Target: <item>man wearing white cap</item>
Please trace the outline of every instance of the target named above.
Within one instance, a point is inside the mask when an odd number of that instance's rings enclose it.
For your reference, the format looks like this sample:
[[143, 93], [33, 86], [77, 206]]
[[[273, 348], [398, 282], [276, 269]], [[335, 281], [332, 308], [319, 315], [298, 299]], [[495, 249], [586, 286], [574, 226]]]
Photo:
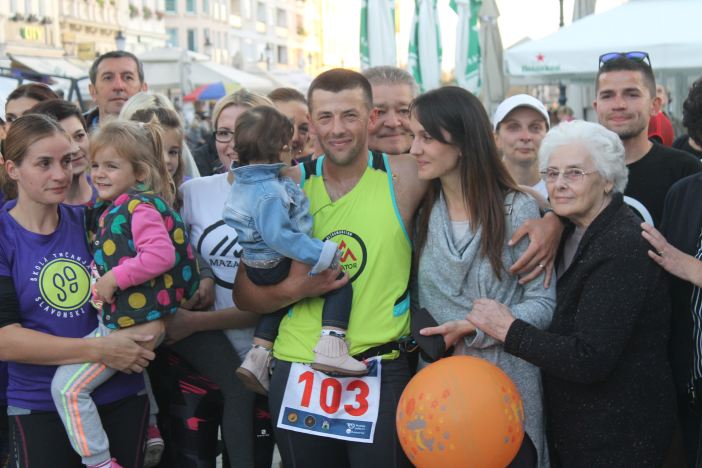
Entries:
[[526, 94], [519, 94], [510, 97], [502, 102], [498, 107], [493, 118], [493, 122], [496, 142], [498, 149], [502, 154], [504, 164], [517, 183], [534, 189], [546, 199], [548, 198], [545, 182], [541, 178], [539, 172], [538, 152], [542, 141], [550, 127], [550, 121], [548, 113], [545, 107], [538, 99]]

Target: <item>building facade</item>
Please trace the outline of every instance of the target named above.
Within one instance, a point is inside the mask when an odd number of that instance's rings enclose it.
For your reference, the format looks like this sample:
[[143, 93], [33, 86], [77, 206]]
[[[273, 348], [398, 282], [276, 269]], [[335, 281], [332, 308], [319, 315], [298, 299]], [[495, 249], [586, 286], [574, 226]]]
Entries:
[[164, 5], [167, 44], [210, 56], [212, 61], [223, 64], [230, 64], [230, 51], [227, 43], [229, 27], [229, 0], [165, 0]]

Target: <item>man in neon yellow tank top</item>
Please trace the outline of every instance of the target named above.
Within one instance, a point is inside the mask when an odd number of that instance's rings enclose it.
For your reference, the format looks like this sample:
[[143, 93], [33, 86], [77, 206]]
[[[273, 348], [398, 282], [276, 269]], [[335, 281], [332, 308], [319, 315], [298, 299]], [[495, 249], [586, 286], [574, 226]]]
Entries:
[[[305, 275], [309, 268], [294, 261], [287, 279], [274, 286], [254, 286], [247, 278], [243, 264], [239, 269], [233, 291], [238, 307], [264, 314], [295, 303], [281, 325], [274, 347], [275, 363], [270, 389], [269, 399], [276, 438], [285, 466], [306, 467], [350, 466], [367, 468], [410, 466], [397, 440], [394, 419], [399, 397], [410, 376], [406, 359], [397, 349], [397, 340], [408, 334], [409, 318], [406, 290], [409, 274], [411, 247], [407, 233], [411, 231], [411, 220], [427, 186], [418, 179], [415, 159], [408, 155], [371, 155], [368, 150], [368, 129], [376, 123], [377, 111], [373, 109], [371, 86], [362, 75], [348, 70], [334, 69], [319, 75], [310, 85], [308, 96], [311, 125], [326, 155], [306, 165], [293, 167], [288, 175], [301, 184], [310, 200], [310, 211], [315, 218], [314, 236], [334, 240], [343, 250], [342, 258], [343, 278], [337, 279], [338, 271], [327, 271], [312, 277]], [[373, 443], [350, 442], [276, 428], [292, 362], [309, 363], [313, 358], [312, 350], [320, 334], [322, 299], [317, 297], [349, 281], [353, 281], [354, 299], [347, 337], [351, 354], [362, 358], [383, 354], [378, 418]], [[530, 247], [514, 266], [527, 275], [521, 281], [527, 281], [539, 274], [545, 265], [551, 266], [561, 228], [556, 216], [543, 219], [550, 227], [537, 226], [533, 220], [515, 233], [513, 241], [529, 234]], [[325, 421], [289, 413], [288, 422], [304, 421], [308, 427], [325, 429]], [[450, 335], [451, 331], [442, 327], [431, 330], [431, 334], [438, 333]]]
[[[319, 75], [312, 83], [309, 90], [310, 122], [326, 155], [315, 161], [293, 169], [291, 176], [300, 182], [310, 201], [310, 211], [315, 218], [313, 236], [338, 242], [342, 251], [343, 278], [337, 280], [338, 270], [307, 278], [294, 272], [303, 266], [294, 264], [287, 280], [275, 286], [254, 287], [243, 272], [238, 273], [234, 293], [239, 305], [249, 310], [269, 311], [295, 303], [282, 323], [274, 347], [275, 365], [271, 382], [269, 397], [274, 427], [277, 423], [292, 362], [310, 363], [313, 358], [312, 350], [319, 337], [323, 299], [315, 297], [349, 280], [353, 282], [354, 300], [347, 335], [351, 354], [362, 358], [383, 355], [378, 416], [372, 443], [352, 442], [276, 428], [275, 434], [285, 466], [312, 467], [346, 466], [385, 467], [410, 466], [398, 442], [395, 429], [395, 411], [400, 394], [411, 376], [407, 361], [398, 349], [398, 340], [409, 334], [409, 303], [407, 291], [411, 259], [411, 245], [408, 235], [411, 219], [425, 190], [424, 184], [418, 180], [415, 160], [408, 155], [388, 156], [369, 153], [367, 142], [368, 127], [375, 122], [377, 111], [373, 110], [371, 86], [362, 75], [349, 70], [335, 69]], [[310, 416], [304, 419], [313, 427], [325, 423]]]

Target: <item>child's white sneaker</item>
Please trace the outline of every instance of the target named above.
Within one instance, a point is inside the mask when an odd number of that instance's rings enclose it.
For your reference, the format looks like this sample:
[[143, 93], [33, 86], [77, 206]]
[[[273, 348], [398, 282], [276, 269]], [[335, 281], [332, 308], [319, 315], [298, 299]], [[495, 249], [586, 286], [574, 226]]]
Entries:
[[270, 383], [270, 379], [269, 368], [271, 356], [271, 350], [258, 345], [253, 345], [250, 351], [248, 352], [244, 361], [240, 367], [236, 369], [235, 373], [247, 388], [255, 392], [267, 396]]
[[160, 463], [164, 449], [164, 441], [157, 425], [150, 425], [147, 429], [147, 437], [144, 460], [144, 468], [151, 468], [156, 466]]
[[367, 366], [349, 355], [348, 347], [346, 342], [343, 338], [332, 335], [322, 335], [314, 349], [315, 359], [311, 365], [312, 368], [325, 372], [342, 375], [365, 375], [368, 371]]

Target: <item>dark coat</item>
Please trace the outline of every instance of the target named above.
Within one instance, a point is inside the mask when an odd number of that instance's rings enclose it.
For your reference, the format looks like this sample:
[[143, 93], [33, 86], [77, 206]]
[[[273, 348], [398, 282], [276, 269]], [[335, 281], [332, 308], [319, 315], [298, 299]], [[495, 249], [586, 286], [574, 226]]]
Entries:
[[[661, 224], [661, 230], [668, 242], [685, 253], [694, 256], [697, 252], [700, 233], [702, 229], [702, 172], [684, 178], [671, 187], [666, 197], [663, 218]], [[691, 378], [694, 342], [693, 337], [693, 324], [690, 303], [693, 288], [692, 284], [676, 277], [671, 277], [672, 317], [672, 329], [670, 346], [671, 360], [677, 389], [681, 398], [685, 399]]]
[[[666, 351], [669, 337], [670, 306], [666, 275], [647, 255], [648, 245], [641, 235], [640, 221], [622, 200], [622, 195], [616, 195], [586, 230], [570, 266], [559, 279], [557, 286], [557, 306], [550, 328], [544, 331], [518, 320], [510, 327], [505, 344], [506, 350], [541, 367], [543, 372], [548, 435], [552, 451], [553, 466], [576, 467], [636, 467], [661, 465], [670, 445], [675, 415], [674, 388]], [[566, 231], [564, 239], [573, 231], [571, 226]]]

